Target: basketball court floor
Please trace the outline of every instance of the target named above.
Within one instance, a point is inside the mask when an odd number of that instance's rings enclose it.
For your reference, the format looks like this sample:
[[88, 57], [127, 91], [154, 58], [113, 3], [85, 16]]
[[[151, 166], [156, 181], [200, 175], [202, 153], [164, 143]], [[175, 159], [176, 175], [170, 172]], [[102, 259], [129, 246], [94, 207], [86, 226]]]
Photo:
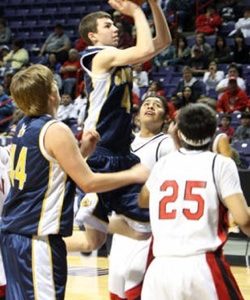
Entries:
[[[76, 252], [69, 253], [68, 257], [69, 273], [66, 294], [66, 300], [109, 300], [108, 287], [107, 289], [108, 279], [108, 261], [107, 257], [101, 257], [97, 255], [97, 251], [95, 251], [89, 256], [84, 256]], [[246, 268], [245, 253], [247, 240], [229, 239], [224, 249], [224, 252], [227, 257], [232, 269], [232, 271], [238, 283], [245, 300], [250, 300], [250, 268]], [[249, 254], [250, 256], [250, 249]]]

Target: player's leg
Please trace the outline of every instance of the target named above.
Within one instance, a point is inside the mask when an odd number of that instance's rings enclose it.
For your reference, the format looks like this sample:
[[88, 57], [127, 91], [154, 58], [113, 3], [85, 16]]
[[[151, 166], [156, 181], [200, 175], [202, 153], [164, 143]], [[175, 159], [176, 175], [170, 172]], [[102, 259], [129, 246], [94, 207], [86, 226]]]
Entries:
[[5, 300], [5, 296], [6, 284], [5, 272], [4, 271], [2, 259], [1, 250], [0, 251], [0, 300]]
[[64, 239], [66, 245], [67, 251], [71, 251], [90, 252], [97, 249], [98, 249], [105, 243], [107, 235], [106, 233], [99, 231], [86, 225], [85, 227], [85, 231], [78, 230], [74, 230], [72, 236], [65, 238]]
[[10, 300], [22, 300], [45, 299], [49, 300], [56, 299], [64, 299], [67, 273], [66, 249], [63, 240], [58, 236], [30, 237], [13, 234], [7, 234], [1, 233], [1, 245], [4, 265], [6, 273], [6, 277], [8, 284], [6, 290], [6, 298]]

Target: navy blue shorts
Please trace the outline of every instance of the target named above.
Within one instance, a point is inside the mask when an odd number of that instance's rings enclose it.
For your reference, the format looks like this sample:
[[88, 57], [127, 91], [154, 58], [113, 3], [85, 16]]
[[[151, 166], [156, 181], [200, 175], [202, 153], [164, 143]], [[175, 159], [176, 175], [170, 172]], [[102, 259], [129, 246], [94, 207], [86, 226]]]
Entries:
[[64, 299], [67, 274], [66, 248], [62, 237], [55, 235], [41, 237], [33, 236], [25, 236], [17, 234], [1, 232], [0, 241], [7, 283], [6, 294], [6, 299], [11, 300], [42, 300], [46, 299], [47, 300], [53, 299], [62, 300]]
[[[98, 198], [99, 200], [93, 212], [93, 215], [102, 221], [108, 223], [108, 215], [114, 210], [117, 214], [121, 214], [133, 220], [140, 222], [149, 222], [149, 213], [148, 209], [141, 209], [138, 205], [138, 196], [142, 187], [142, 184], [133, 184], [108, 192], [102, 193], [98, 193]], [[108, 150], [103, 148], [98, 147], [91, 157], [87, 161], [88, 164], [94, 172], [98, 172], [102, 173], [122, 171], [130, 168], [136, 164], [140, 163], [140, 159], [135, 155], [131, 153], [116, 155]]]

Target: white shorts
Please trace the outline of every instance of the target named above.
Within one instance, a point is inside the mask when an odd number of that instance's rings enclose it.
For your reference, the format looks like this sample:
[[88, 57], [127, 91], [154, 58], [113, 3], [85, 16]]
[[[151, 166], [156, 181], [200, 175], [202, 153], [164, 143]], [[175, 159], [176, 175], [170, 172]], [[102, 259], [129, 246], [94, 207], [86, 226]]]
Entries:
[[0, 251], [0, 286], [2, 286], [6, 285], [6, 281], [4, 269], [3, 264], [1, 252], [1, 248]]
[[114, 234], [113, 237], [111, 250], [109, 258], [109, 289], [111, 296], [111, 300], [113, 294], [114, 299], [118, 299], [117, 296], [122, 299], [130, 299], [129, 294], [131, 293], [140, 295], [141, 291], [141, 287], [147, 265], [149, 249], [151, 241], [151, 237], [147, 240], [142, 240], [140, 241], [123, 236], [122, 235]]
[[141, 300], [153, 300], [151, 299], [164, 300], [168, 299], [175, 300], [222, 300], [239, 299], [244, 300], [230, 270], [229, 265], [225, 262], [224, 257], [213, 253], [199, 255], [186, 257], [162, 257], [154, 258], [148, 268], [144, 279]]

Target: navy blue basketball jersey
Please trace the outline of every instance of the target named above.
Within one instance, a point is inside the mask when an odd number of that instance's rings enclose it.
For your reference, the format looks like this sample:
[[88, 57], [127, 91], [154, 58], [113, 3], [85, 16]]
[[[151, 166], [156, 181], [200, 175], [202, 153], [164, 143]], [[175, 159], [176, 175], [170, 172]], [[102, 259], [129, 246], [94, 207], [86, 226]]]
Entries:
[[75, 190], [75, 185], [73, 182], [62, 169], [56, 160], [47, 153], [44, 147], [44, 136], [48, 127], [53, 123], [57, 121], [47, 114], [39, 117], [25, 117], [18, 123], [11, 147], [10, 159], [11, 163], [10, 172], [11, 189], [4, 204], [2, 218], [2, 230], [5, 231], [19, 234], [45, 236], [43, 235], [59, 234], [65, 236], [70, 235], [72, 231], [73, 211], [73, 205]]
[[129, 151], [130, 144], [132, 140], [131, 114], [132, 100], [132, 70], [130, 66], [116, 67], [104, 74], [94, 74], [91, 72], [92, 60], [97, 53], [107, 47], [100, 47], [98, 48], [89, 46], [83, 53], [81, 60], [81, 64], [85, 72], [85, 80], [86, 90], [88, 97], [87, 117], [84, 123], [85, 129], [93, 129], [97, 130], [101, 137], [101, 140], [99, 146], [110, 149], [111, 151], [118, 152]]

